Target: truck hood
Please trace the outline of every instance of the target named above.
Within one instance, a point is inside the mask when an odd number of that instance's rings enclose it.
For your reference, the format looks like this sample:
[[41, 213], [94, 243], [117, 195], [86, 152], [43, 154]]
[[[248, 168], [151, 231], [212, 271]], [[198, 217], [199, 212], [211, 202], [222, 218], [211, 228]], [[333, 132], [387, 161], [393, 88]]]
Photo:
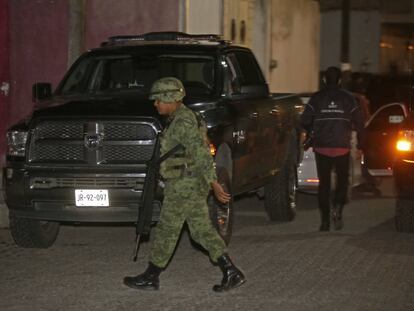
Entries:
[[42, 117], [47, 117], [64, 116], [71, 117], [80, 116], [84, 117], [93, 116], [111, 117], [124, 116], [148, 116], [157, 117], [159, 116], [152, 102], [142, 95], [137, 96], [135, 93], [133, 96], [129, 95], [123, 96], [94, 95], [66, 96], [56, 96], [48, 100], [37, 104], [33, 113], [33, 118]]
[[[117, 117], [133, 116], [142, 117], [154, 117], [160, 120], [160, 116], [154, 106], [153, 101], [149, 100], [147, 95], [139, 94], [122, 95], [117, 94], [117, 96], [101, 95], [55, 96], [49, 100], [38, 103], [35, 107], [32, 118], [45, 117]], [[207, 102], [211, 102], [211, 98], [184, 98], [184, 104], [191, 107], [196, 110], [200, 110], [200, 106]]]

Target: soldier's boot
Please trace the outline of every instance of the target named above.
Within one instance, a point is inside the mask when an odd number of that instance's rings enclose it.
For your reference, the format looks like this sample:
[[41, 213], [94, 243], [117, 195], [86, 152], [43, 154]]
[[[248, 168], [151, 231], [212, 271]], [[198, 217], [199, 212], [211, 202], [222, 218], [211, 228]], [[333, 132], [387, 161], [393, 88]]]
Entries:
[[131, 288], [143, 290], [159, 290], [159, 276], [163, 269], [158, 267], [150, 262], [145, 272], [134, 277], [130, 277], [128, 276], [124, 278], [123, 283], [127, 286]]
[[228, 255], [225, 254], [218, 258], [218, 264], [223, 274], [223, 278], [220, 285], [213, 285], [213, 291], [220, 292], [227, 291], [240, 286], [247, 281], [242, 272], [235, 266]]
[[343, 205], [335, 204], [332, 211], [332, 222], [333, 220], [335, 230], [341, 230], [343, 227], [343, 221], [342, 217]]

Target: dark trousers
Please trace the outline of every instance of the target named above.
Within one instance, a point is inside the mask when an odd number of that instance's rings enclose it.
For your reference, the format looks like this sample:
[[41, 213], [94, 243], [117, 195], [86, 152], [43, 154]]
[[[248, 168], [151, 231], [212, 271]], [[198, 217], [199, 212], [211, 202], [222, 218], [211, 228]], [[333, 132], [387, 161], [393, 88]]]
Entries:
[[[326, 156], [315, 152], [317, 171], [319, 180], [318, 195], [319, 208], [321, 213], [322, 222], [325, 222], [329, 223], [330, 217], [330, 210], [331, 202], [335, 205], [344, 206], [347, 202], [347, 198], [349, 178], [349, 169], [350, 153], [341, 156], [333, 157]], [[337, 177], [336, 180], [336, 188], [334, 191], [334, 196], [331, 201], [331, 173], [334, 168]]]

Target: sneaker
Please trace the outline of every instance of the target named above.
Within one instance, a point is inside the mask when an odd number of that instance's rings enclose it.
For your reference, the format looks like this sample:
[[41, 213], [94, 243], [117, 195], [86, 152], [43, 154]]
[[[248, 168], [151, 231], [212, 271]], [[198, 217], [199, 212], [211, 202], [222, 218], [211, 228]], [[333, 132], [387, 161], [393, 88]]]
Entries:
[[343, 228], [342, 211], [342, 207], [340, 206], [335, 206], [335, 207], [332, 211], [331, 216], [332, 214], [332, 219], [334, 226], [335, 230], [340, 230]]
[[329, 231], [330, 229], [330, 224], [328, 223], [322, 223], [319, 228], [319, 231], [323, 232], [325, 231]]

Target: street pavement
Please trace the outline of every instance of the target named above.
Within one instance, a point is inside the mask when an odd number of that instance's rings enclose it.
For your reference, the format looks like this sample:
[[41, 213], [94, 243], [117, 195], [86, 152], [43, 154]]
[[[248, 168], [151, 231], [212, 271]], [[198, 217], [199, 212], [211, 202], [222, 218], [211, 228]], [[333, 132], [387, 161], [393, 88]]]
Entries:
[[211, 264], [207, 256], [191, 245], [185, 232], [168, 268], [161, 276], [161, 286], [158, 292], [139, 291], [124, 287], [121, 279], [126, 275], [134, 275], [146, 268], [150, 243], [142, 244], [137, 263], [131, 261], [134, 243], [134, 228], [130, 226], [63, 226], [55, 246], [48, 249], [23, 249], [15, 246], [7, 229], [0, 229], [0, 311], [33, 310], [203, 310], [281, 310], [285, 311], [308, 310], [344, 311], [367, 310], [401, 311], [414, 310], [414, 234], [397, 233], [393, 226], [394, 200], [388, 179], [382, 185], [383, 195], [380, 199], [369, 195], [356, 194], [344, 213], [345, 226], [342, 231], [318, 232], [319, 220], [316, 196], [300, 194], [297, 217], [292, 223], [269, 223], [262, 202], [253, 195], [237, 198], [235, 206], [235, 227], [229, 251], [235, 262], [245, 273], [248, 281], [245, 285], [227, 293], [215, 293], [210, 288], [222, 279], [219, 269]]

